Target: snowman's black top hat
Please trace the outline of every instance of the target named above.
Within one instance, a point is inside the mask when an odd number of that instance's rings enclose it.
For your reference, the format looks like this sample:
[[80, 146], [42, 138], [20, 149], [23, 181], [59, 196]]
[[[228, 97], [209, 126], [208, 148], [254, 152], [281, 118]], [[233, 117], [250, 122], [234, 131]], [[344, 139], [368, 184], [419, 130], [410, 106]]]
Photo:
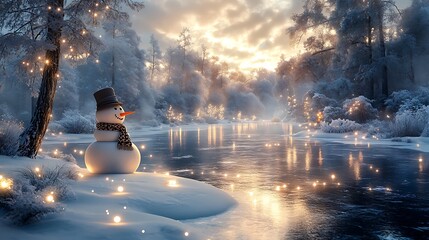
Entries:
[[118, 101], [113, 88], [109, 87], [100, 90], [94, 93], [94, 96], [97, 103], [97, 111], [101, 110], [117, 105], [122, 105], [122, 103]]

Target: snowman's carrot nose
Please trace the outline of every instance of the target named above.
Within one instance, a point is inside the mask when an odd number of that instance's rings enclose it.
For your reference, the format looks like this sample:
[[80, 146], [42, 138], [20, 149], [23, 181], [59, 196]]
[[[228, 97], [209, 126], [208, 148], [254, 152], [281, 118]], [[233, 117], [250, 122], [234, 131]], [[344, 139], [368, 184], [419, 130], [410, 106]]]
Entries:
[[120, 116], [123, 117], [128, 115], [136, 113], [133, 111], [129, 111], [131, 112], [126, 112], [120, 113]]

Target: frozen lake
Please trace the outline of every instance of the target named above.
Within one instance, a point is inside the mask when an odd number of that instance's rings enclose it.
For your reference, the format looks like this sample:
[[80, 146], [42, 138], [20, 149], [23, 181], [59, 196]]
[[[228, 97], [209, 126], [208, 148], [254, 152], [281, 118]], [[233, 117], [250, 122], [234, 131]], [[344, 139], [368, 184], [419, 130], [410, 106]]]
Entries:
[[[206, 233], [210, 239], [311, 239], [319, 238], [330, 239], [399, 239], [403, 238], [420, 239], [429, 237], [429, 154], [415, 151], [362, 144], [350, 145], [328, 142], [321, 142], [308, 139], [295, 139], [289, 135], [299, 130], [295, 126], [283, 123], [265, 123], [236, 123], [229, 125], [208, 125], [190, 130], [178, 127], [133, 139], [137, 146], [141, 147], [142, 161], [139, 171], [165, 173], [195, 179], [209, 183], [228, 192], [237, 199], [239, 205], [227, 213], [209, 218], [185, 221]], [[84, 166], [82, 156], [73, 152], [85, 149], [88, 144], [68, 144], [66, 148], [53, 145], [45, 146], [46, 149], [59, 147], [66, 153], [73, 153], [80, 165]]]

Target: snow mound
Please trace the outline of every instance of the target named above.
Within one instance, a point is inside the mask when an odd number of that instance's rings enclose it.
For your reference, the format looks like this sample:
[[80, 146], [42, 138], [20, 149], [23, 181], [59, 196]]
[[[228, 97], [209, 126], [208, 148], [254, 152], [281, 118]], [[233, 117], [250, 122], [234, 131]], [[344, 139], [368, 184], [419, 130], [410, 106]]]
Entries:
[[[205, 239], [203, 230], [194, 228], [182, 220], [213, 216], [225, 212], [236, 205], [236, 201], [226, 193], [208, 184], [197, 181], [164, 174], [141, 173], [127, 174], [93, 175], [85, 169], [81, 169], [70, 163], [65, 163], [77, 168], [81, 176], [77, 181], [70, 183], [70, 188], [74, 193], [75, 199], [60, 201], [64, 208], [61, 213], [47, 216], [37, 223], [22, 227], [12, 225], [4, 219], [0, 219], [0, 231], [6, 239], [33, 239], [37, 240], [62, 239], [66, 240], [85, 239]], [[13, 178], [16, 170], [22, 167], [33, 169], [37, 167], [53, 167], [65, 164], [63, 161], [45, 156], [34, 159], [0, 156], [1, 174], [6, 175]], [[113, 221], [116, 215], [122, 219], [118, 224]]]

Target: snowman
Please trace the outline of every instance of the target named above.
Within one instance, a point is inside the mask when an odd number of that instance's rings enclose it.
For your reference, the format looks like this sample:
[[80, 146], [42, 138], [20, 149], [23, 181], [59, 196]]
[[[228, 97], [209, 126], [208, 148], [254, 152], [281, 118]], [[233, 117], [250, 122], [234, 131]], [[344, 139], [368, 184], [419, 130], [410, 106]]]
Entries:
[[93, 93], [97, 104], [96, 119], [97, 123], [94, 135], [97, 141], [90, 144], [86, 150], [84, 158], [87, 169], [92, 173], [104, 174], [106, 173], [115, 174], [132, 173], [136, 171], [140, 163], [140, 153], [138, 149], [132, 142], [123, 123], [126, 116], [135, 112], [125, 112], [122, 106], [122, 103], [118, 101], [113, 88], [105, 88]]

